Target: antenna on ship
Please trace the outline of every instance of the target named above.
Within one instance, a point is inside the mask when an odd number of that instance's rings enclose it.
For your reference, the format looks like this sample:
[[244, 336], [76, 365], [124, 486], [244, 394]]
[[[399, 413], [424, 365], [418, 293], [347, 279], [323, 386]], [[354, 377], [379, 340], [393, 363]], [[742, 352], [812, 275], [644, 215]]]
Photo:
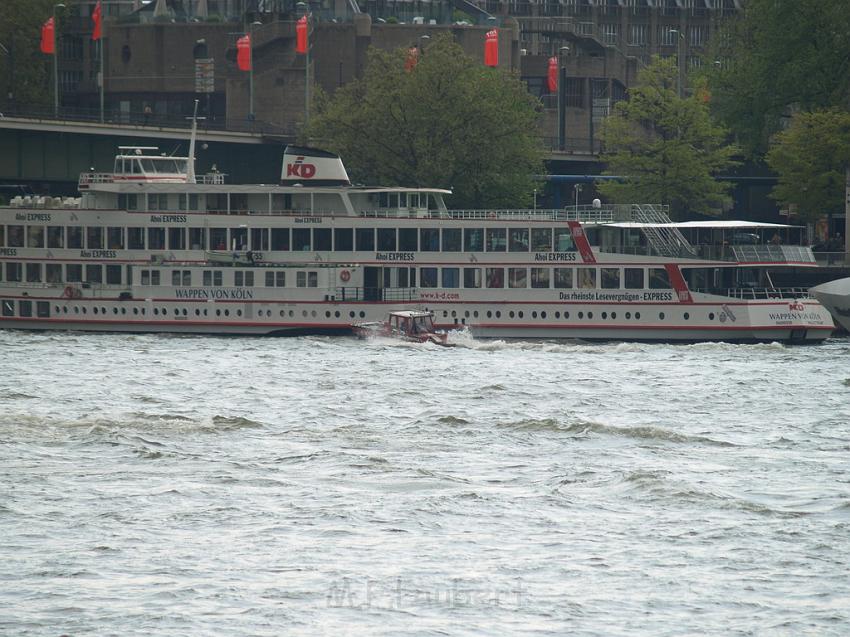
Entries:
[[196, 183], [195, 166], [195, 147], [197, 128], [197, 115], [199, 100], [195, 100], [194, 106], [194, 110], [192, 118], [192, 125], [187, 165], [187, 183]]

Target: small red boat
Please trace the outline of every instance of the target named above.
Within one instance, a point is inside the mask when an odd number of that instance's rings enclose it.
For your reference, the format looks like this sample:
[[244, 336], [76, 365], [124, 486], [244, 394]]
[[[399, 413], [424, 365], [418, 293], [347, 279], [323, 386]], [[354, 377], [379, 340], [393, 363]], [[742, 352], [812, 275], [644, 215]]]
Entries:
[[391, 311], [384, 322], [365, 322], [352, 324], [352, 329], [359, 338], [371, 338], [378, 337], [391, 338], [411, 342], [430, 342], [440, 345], [447, 345], [447, 336], [445, 332], [436, 330], [433, 321], [433, 312], [413, 310]]

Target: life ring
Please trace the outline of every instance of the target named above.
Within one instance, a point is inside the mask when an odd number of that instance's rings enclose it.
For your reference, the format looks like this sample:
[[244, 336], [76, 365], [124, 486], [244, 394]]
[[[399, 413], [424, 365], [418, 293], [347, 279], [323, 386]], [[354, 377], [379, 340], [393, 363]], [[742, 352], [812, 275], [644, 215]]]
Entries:
[[74, 298], [75, 289], [72, 285], [67, 285], [64, 289], [62, 296], [69, 299]]
[[346, 270], [342, 270], [340, 273], [340, 278], [343, 282], [347, 282], [351, 279], [351, 275], [350, 271]]
[[489, 214], [488, 212], [488, 218], [491, 219], [496, 219], [496, 215], [494, 212], [490, 212]]

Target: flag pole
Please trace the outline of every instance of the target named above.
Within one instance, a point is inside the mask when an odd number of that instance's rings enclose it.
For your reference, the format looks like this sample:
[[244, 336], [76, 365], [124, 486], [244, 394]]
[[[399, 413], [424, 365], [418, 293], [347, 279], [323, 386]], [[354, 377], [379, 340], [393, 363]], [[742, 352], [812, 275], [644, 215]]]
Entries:
[[56, 16], [56, 10], [60, 8], [64, 9], [65, 5], [61, 3], [53, 5], [53, 35], [54, 77], [54, 117], [58, 120], [59, 104], [59, 93], [58, 70], [58, 30]]

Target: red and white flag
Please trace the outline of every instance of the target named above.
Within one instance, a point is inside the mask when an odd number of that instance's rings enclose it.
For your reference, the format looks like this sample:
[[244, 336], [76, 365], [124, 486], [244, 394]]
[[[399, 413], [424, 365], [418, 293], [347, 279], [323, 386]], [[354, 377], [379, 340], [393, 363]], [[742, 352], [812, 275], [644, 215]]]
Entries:
[[93, 23], [92, 40], [96, 41], [101, 39], [102, 35], [102, 9], [100, 0], [99, 0], [92, 12], [91, 17]]
[[250, 34], [246, 34], [237, 40], [237, 65], [240, 71], [250, 71], [252, 67], [251, 52], [251, 43]]
[[55, 31], [54, 18], [50, 17], [43, 25], [41, 29], [41, 38], [40, 49], [43, 54], [55, 54]]

